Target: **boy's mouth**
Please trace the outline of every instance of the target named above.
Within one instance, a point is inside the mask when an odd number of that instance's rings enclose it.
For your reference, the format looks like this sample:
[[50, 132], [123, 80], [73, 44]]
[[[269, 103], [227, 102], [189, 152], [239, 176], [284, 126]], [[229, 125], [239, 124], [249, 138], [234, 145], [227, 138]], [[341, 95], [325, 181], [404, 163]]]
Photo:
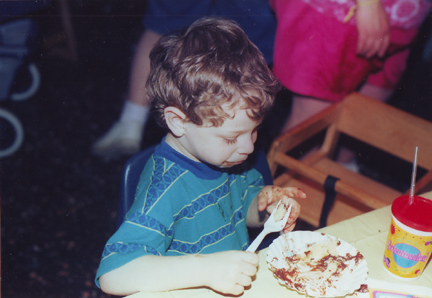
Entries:
[[237, 165], [238, 165], [244, 162], [246, 160], [241, 160], [243, 161], [231, 162], [225, 162], [224, 161], [223, 166], [227, 167], [231, 167]]

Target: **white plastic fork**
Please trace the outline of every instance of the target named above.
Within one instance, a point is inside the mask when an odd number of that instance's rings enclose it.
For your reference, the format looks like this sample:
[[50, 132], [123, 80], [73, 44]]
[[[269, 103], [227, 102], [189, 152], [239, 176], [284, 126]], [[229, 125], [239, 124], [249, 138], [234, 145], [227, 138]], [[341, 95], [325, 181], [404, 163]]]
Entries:
[[292, 205], [290, 205], [285, 215], [284, 216], [281, 220], [276, 222], [274, 218], [274, 215], [281, 201], [279, 201], [272, 213], [265, 223], [264, 226], [263, 230], [261, 232], [255, 239], [251, 244], [246, 251], [251, 252], [255, 252], [258, 247], [259, 246], [266, 235], [273, 232], [280, 232], [284, 227], [288, 219], [291, 212], [291, 209]]

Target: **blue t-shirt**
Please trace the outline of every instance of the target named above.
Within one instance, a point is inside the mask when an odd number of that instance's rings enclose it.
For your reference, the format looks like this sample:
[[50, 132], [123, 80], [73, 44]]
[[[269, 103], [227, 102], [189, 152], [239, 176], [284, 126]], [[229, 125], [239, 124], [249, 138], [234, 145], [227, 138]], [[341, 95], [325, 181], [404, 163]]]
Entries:
[[264, 185], [262, 177], [259, 172], [245, 164], [227, 169], [220, 169], [206, 164], [193, 161], [176, 151], [163, 141], [156, 149], [144, 168], [137, 188], [135, 200], [124, 221], [115, 234], [109, 240], [105, 246], [99, 268], [96, 277], [96, 283], [99, 287], [99, 277], [104, 274], [144, 255], [152, 255], [171, 256], [189, 254], [203, 254], [231, 250], [245, 250], [249, 244], [249, 238], [246, 225], [246, 216], [251, 202]]

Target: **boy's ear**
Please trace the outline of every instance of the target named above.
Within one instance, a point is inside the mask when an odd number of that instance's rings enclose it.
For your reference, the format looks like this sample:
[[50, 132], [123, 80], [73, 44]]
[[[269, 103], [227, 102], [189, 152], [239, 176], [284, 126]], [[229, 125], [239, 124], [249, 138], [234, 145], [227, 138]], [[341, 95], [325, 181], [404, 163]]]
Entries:
[[176, 137], [180, 137], [184, 135], [184, 125], [186, 121], [187, 123], [187, 118], [185, 114], [179, 109], [175, 107], [169, 106], [164, 109], [164, 116], [166, 123], [172, 134]]

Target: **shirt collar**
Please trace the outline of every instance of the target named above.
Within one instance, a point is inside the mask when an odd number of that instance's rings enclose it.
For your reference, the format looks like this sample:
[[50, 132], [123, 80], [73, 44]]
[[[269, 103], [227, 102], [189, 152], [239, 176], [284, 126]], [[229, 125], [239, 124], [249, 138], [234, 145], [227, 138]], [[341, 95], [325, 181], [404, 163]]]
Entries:
[[160, 145], [155, 150], [155, 155], [157, 155], [167, 159], [177, 164], [185, 169], [189, 171], [196, 176], [202, 179], [216, 179], [220, 177], [224, 172], [227, 172], [227, 169], [218, 168], [218, 167], [204, 163], [192, 160], [174, 149], [169, 145], [165, 141], [165, 136]]

